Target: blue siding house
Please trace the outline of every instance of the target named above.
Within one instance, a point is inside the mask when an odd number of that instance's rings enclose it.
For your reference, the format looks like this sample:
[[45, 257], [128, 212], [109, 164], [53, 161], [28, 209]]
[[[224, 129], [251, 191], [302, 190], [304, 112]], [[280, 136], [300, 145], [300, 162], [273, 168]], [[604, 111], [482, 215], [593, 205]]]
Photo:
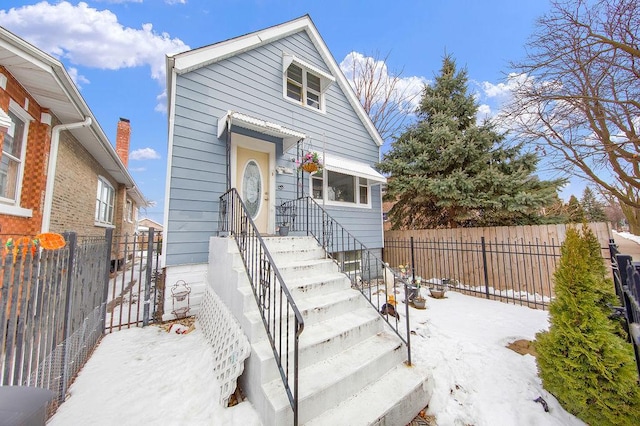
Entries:
[[[218, 372], [230, 386], [220, 384], [225, 399], [234, 388], [236, 377], [265, 425], [406, 424], [427, 405], [433, 388], [429, 373], [411, 365], [408, 308], [402, 316], [389, 307], [403, 293], [394, 273], [379, 259], [383, 245], [382, 184], [387, 180], [371, 166], [378, 162], [382, 140], [308, 15], [289, 22], [167, 58], [169, 145], [163, 252], [166, 258], [164, 320], [200, 313], [201, 330], [218, 353], [224, 354], [222, 365], [243, 364], [240, 377]], [[306, 155], [315, 155], [320, 161], [320, 170], [301, 170]], [[245, 335], [251, 350], [242, 351], [240, 342]], [[222, 311], [232, 313], [221, 325]]]
[[[336, 220], [370, 249], [380, 249], [384, 243], [381, 204], [381, 185], [386, 179], [370, 166], [378, 161], [382, 140], [308, 15], [292, 21], [239, 37], [167, 57], [169, 140], [164, 249], [168, 286], [186, 273], [196, 273], [203, 270], [208, 260], [209, 238], [219, 234], [219, 197], [231, 188], [242, 189], [242, 182], [257, 182], [261, 193], [251, 195], [257, 215], [253, 218], [262, 234], [274, 234], [278, 232], [277, 208], [282, 202], [306, 195], [312, 196]], [[305, 152], [316, 152], [324, 162], [324, 169], [311, 177], [296, 168]]]

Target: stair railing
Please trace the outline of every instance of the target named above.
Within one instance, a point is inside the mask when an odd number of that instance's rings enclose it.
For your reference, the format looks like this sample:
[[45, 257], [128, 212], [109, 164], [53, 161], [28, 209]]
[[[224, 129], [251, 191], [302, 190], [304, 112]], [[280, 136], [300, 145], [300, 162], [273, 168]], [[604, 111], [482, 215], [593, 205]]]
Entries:
[[[235, 188], [232, 188], [220, 197], [219, 225], [218, 234], [222, 236], [232, 236], [237, 244], [259, 309], [290, 404], [293, 410], [294, 425], [298, 425], [298, 376], [299, 354], [299, 337], [304, 329], [304, 320], [271, 256], [246, 207]], [[293, 345], [293, 360], [289, 359]]]
[[411, 356], [409, 310], [409, 304], [405, 302], [405, 312], [404, 319], [381, 313], [381, 309], [391, 295], [396, 296], [400, 289], [404, 288], [404, 300], [408, 300], [407, 296], [409, 276], [391, 268], [383, 262], [381, 258], [369, 249], [350, 233], [333, 218], [312, 197], [307, 196], [281, 203], [282, 210], [289, 212], [290, 231], [301, 233], [314, 237], [323, 248], [329, 257], [336, 261], [342, 272], [350, 278], [352, 287], [357, 289], [377, 311], [406, 345], [408, 357], [408, 364], [411, 365]]

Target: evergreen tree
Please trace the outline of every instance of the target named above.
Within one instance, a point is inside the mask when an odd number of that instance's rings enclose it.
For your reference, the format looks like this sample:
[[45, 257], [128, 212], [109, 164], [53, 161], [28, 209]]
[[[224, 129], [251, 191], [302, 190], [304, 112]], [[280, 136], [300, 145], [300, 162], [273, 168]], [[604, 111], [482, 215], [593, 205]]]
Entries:
[[575, 195], [572, 195], [569, 200], [567, 208], [568, 217], [570, 222], [575, 223], [580, 223], [585, 222], [586, 218], [585, 212], [582, 206]]
[[477, 104], [473, 96], [467, 93], [467, 75], [465, 70], [457, 71], [455, 61], [448, 56], [443, 59], [442, 68], [433, 85], [425, 87], [417, 114], [419, 120], [396, 140], [379, 165], [380, 170], [391, 175], [388, 183], [386, 199], [396, 203], [388, 214], [394, 229], [523, 224], [537, 223], [540, 210], [551, 203], [562, 180], [541, 181], [534, 174], [538, 160], [534, 153], [521, 154], [522, 145], [508, 146], [503, 135], [499, 134], [492, 123], [476, 124]]
[[561, 256], [558, 267], [554, 275], [556, 296], [550, 306], [550, 331], [538, 333], [535, 345], [539, 372], [544, 387], [554, 395], [566, 410], [592, 425], [635, 425], [640, 408], [640, 391], [637, 385], [637, 374], [631, 345], [615, 333], [616, 327], [607, 317], [607, 312], [601, 304], [609, 284], [604, 282], [602, 258], [599, 253], [595, 255], [596, 247], [594, 235], [583, 228], [582, 236], [576, 229], [569, 228], [561, 250]]
[[607, 220], [606, 215], [604, 210], [604, 206], [595, 196], [595, 195], [588, 185], [584, 190], [580, 202], [584, 211], [586, 218], [587, 222], [603, 222]]

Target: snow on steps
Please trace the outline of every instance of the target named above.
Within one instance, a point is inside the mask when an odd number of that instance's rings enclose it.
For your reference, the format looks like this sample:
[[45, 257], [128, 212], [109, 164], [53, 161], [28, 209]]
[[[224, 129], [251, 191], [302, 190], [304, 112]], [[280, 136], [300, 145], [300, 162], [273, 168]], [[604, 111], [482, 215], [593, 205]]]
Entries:
[[[339, 272], [337, 265], [327, 257], [322, 249], [312, 237], [270, 237], [265, 239], [271, 254], [305, 320], [305, 327], [299, 342], [299, 423], [313, 425], [406, 425], [428, 404], [432, 389], [431, 377], [423, 370], [405, 365], [406, 349], [397, 336], [387, 329], [381, 318], [357, 290], [352, 289], [348, 278]], [[293, 415], [280, 376], [276, 368], [272, 350], [264, 332], [262, 322], [254, 301], [251, 308], [247, 302], [253, 297], [247, 280], [239, 275], [236, 293], [244, 302], [234, 304], [244, 306], [244, 312], [235, 314], [243, 316], [252, 345], [252, 354], [247, 361], [246, 376], [243, 381], [245, 391], [259, 413], [264, 426], [293, 424]], [[220, 254], [212, 255], [210, 249], [210, 262], [216, 260], [239, 273], [237, 248], [229, 243], [229, 253], [233, 258]], [[219, 274], [219, 265], [209, 272], [210, 277]], [[293, 360], [293, 344], [290, 340], [290, 356]]]

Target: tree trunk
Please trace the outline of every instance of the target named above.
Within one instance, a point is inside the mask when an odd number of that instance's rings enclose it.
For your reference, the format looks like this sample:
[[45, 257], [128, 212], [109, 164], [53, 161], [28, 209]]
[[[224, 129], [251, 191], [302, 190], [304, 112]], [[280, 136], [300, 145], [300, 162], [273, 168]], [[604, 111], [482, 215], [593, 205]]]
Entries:
[[629, 231], [631, 234], [640, 236], [640, 210], [622, 203], [620, 203], [621, 208], [629, 226]]

